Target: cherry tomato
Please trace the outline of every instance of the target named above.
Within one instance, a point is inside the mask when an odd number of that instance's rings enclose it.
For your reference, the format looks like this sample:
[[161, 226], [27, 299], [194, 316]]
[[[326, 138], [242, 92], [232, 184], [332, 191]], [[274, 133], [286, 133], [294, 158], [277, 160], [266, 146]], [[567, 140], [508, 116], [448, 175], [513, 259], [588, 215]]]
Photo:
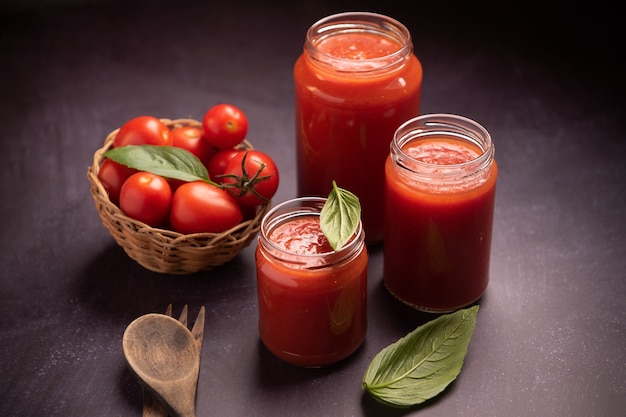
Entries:
[[234, 148], [224, 149], [218, 151], [209, 161], [206, 166], [210, 179], [215, 182], [221, 183], [223, 179], [219, 177], [224, 174], [227, 166], [231, 159], [238, 154], [244, 151]]
[[217, 151], [217, 149], [209, 144], [203, 137], [203, 133], [202, 128], [195, 126], [180, 126], [171, 130], [172, 141], [172, 145], [186, 150], [194, 154], [205, 166]]
[[120, 208], [127, 216], [152, 226], [157, 226], [163, 223], [167, 219], [172, 199], [172, 194], [170, 186], [166, 179], [156, 174], [141, 171], [130, 176], [122, 186], [120, 196]]
[[227, 185], [227, 189], [235, 196], [239, 204], [250, 206], [256, 206], [264, 203], [270, 200], [276, 192], [279, 184], [279, 173], [276, 165], [270, 156], [263, 152], [258, 150], [248, 150], [250, 151], [241, 152], [230, 160], [225, 171], [223, 178], [223, 184]]
[[203, 130], [205, 139], [212, 145], [221, 149], [233, 148], [244, 140], [247, 134], [248, 128], [248, 122], [247, 117], [243, 111], [234, 105], [228, 104], [219, 104], [210, 108], [205, 114], [202, 121]]
[[98, 173], [98, 178], [104, 187], [108, 194], [110, 199], [114, 204], [118, 205], [121, 188], [125, 181], [133, 174], [137, 172], [137, 170], [118, 163], [108, 158], [101, 163]]
[[174, 230], [184, 234], [199, 233], [218, 233], [228, 230], [241, 222], [243, 217], [240, 209], [236, 201], [228, 192], [213, 185], [202, 181], [196, 181], [184, 184], [177, 188], [173, 196], [170, 214], [170, 224]]
[[126, 122], [119, 130], [113, 142], [113, 147], [119, 147], [129, 145], [139, 145], [143, 144], [160, 145], [172, 145], [171, 133], [169, 128], [165, 124], [155, 117], [151, 116], [138, 116]]

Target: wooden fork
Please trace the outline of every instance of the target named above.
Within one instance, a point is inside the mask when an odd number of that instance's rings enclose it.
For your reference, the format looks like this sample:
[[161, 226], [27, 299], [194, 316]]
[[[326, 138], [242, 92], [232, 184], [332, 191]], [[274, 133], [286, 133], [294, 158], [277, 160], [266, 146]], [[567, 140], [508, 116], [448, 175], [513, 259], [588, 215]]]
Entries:
[[[142, 417], [168, 417], [168, 413], [166, 410], [152, 394], [142, 385], [143, 406]], [[201, 350], [203, 341], [203, 337], [205, 317], [205, 308], [202, 306], [191, 331], [193, 337], [197, 348], [198, 354], [201, 355]], [[186, 327], [188, 326], [188, 306], [185, 304], [178, 320]], [[172, 317], [172, 304], [169, 304], [166, 309], [164, 314]]]

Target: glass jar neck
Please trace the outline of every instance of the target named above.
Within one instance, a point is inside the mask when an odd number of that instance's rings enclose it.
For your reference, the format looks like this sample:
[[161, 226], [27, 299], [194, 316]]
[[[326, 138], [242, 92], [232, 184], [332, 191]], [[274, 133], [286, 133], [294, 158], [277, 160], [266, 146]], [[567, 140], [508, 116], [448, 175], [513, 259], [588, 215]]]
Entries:
[[[495, 149], [490, 134], [483, 126], [472, 120], [461, 116], [448, 114], [430, 114], [420, 116], [404, 123], [397, 129], [390, 147], [390, 157], [398, 168], [415, 180], [436, 184], [440, 191], [446, 191], [446, 187], [457, 188], [460, 184], [470, 185], [479, 185], [489, 179], [495, 156]], [[441, 164], [422, 161], [414, 158], [404, 151], [405, 146], [416, 141], [440, 140], [442, 138], [460, 142], [479, 150], [479, 155], [473, 159], [460, 163]]]
[[291, 252], [273, 242], [270, 237], [272, 231], [281, 224], [304, 217], [319, 217], [327, 198], [315, 197], [303, 197], [284, 202], [271, 209], [262, 220], [259, 234], [258, 243], [265, 253], [276, 259], [290, 264], [299, 269], [319, 269], [338, 265], [349, 261], [359, 254], [364, 245], [364, 231], [360, 222], [357, 230], [352, 239], [337, 251], [333, 251], [316, 254], [303, 254]]
[[[320, 20], [310, 27], [307, 33], [304, 47], [305, 55], [314, 66], [328, 71], [353, 75], [370, 76], [393, 71], [402, 67], [408, 59], [413, 49], [410, 33], [404, 25], [394, 19], [380, 14], [364, 12], [347, 12], [329, 16]], [[332, 38], [347, 35], [371, 35], [376, 36], [398, 46], [389, 52], [371, 57], [365, 55], [348, 57], [324, 50], [320, 45]]]

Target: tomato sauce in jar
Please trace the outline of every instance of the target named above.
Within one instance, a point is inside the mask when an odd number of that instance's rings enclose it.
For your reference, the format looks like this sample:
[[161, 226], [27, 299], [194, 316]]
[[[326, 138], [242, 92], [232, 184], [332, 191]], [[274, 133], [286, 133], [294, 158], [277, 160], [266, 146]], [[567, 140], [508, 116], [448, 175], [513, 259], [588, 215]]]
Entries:
[[383, 236], [383, 215], [384, 165], [395, 130], [405, 121], [419, 115], [422, 78], [422, 66], [414, 54], [410, 34], [402, 24], [388, 17], [371, 13], [344, 13], [330, 16], [317, 22], [308, 30], [303, 53], [294, 65], [298, 192], [299, 196], [326, 196], [330, 192], [332, 181], [358, 195], [361, 202], [364, 228], [368, 242], [380, 241]]
[[398, 129], [386, 165], [386, 183], [385, 204], [386, 216], [384, 250], [384, 282], [389, 291], [403, 302], [421, 310], [439, 312], [452, 311], [471, 304], [482, 296], [488, 285], [493, 216], [498, 168], [494, 158], [494, 148], [489, 134], [483, 127], [468, 119], [452, 115], [424, 115], [408, 122]]
[[319, 367], [337, 362], [351, 355], [363, 342], [367, 328], [366, 304], [368, 255], [364, 242], [362, 226], [342, 249], [334, 251], [320, 229], [319, 214], [326, 198], [301, 198], [282, 203], [267, 213], [262, 222], [256, 253], [256, 260], [260, 338], [269, 351], [282, 360], [302, 367]]

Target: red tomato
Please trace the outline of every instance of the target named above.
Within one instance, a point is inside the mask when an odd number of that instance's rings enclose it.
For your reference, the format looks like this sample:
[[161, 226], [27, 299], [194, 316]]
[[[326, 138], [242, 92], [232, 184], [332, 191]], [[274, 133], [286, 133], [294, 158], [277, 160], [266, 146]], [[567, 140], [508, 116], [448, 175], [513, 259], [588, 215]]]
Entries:
[[202, 122], [205, 139], [212, 145], [221, 149], [233, 148], [244, 140], [247, 134], [248, 128], [248, 122], [247, 117], [244, 112], [235, 106], [230, 104], [219, 104], [210, 108], [204, 115]]
[[235, 199], [227, 192], [211, 184], [201, 181], [185, 183], [176, 189], [173, 198], [170, 213], [170, 224], [174, 230], [184, 234], [201, 233], [219, 233], [234, 227], [242, 221], [242, 213]]
[[224, 149], [220, 150], [211, 158], [207, 164], [207, 169], [209, 177], [212, 181], [221, 183], [223, 179], [218, 177], [224, 174], [227, 166], [231, 159], [242, 151], [242, 150], [232, 148], [228, 149]]
[[186, 150], [194, 154], [205, 166], [217, 151], [217, 149], [210, 145], [203, 137], [203, 133], [202, 128], [195, 126], [182, 126], [171, 129], [172, 145]]
[[114, 204], [118, 205], [121, 188], [125, 181], [133, 174], [137, 172], [137, 170], [118, 163], [108, 158], [101, 163], [98, 173], [98, 178], [103, 185], [109, 196], [109, 198]]
[[270, 200], [276, 192], [279, 184], [279, 175], [277, 167], [271, 157], [263, 152], [256, 150], [249, 150], [238, 154], [229, 161], [223, 178], [223, 182], [241, 205], [256, 206], [264, 203]]
[[120, 208], [127, 216], [152, 226], [157, 226], [163, 223], [167, 219], [172, 199], [172, 194], [170, 186], [166, 179], [155, 174], [141, 171], [130, 176], [122, 186], [120, 196]]
[[143, 144], [160, 145], [172, 145], [171, 133], [169, 128], [157, 118], [152, 116], [139, 116], [127, 121], [119, 130], [113, 142], [113, 147], [119, 147], [129, 145], [139, 145]]

